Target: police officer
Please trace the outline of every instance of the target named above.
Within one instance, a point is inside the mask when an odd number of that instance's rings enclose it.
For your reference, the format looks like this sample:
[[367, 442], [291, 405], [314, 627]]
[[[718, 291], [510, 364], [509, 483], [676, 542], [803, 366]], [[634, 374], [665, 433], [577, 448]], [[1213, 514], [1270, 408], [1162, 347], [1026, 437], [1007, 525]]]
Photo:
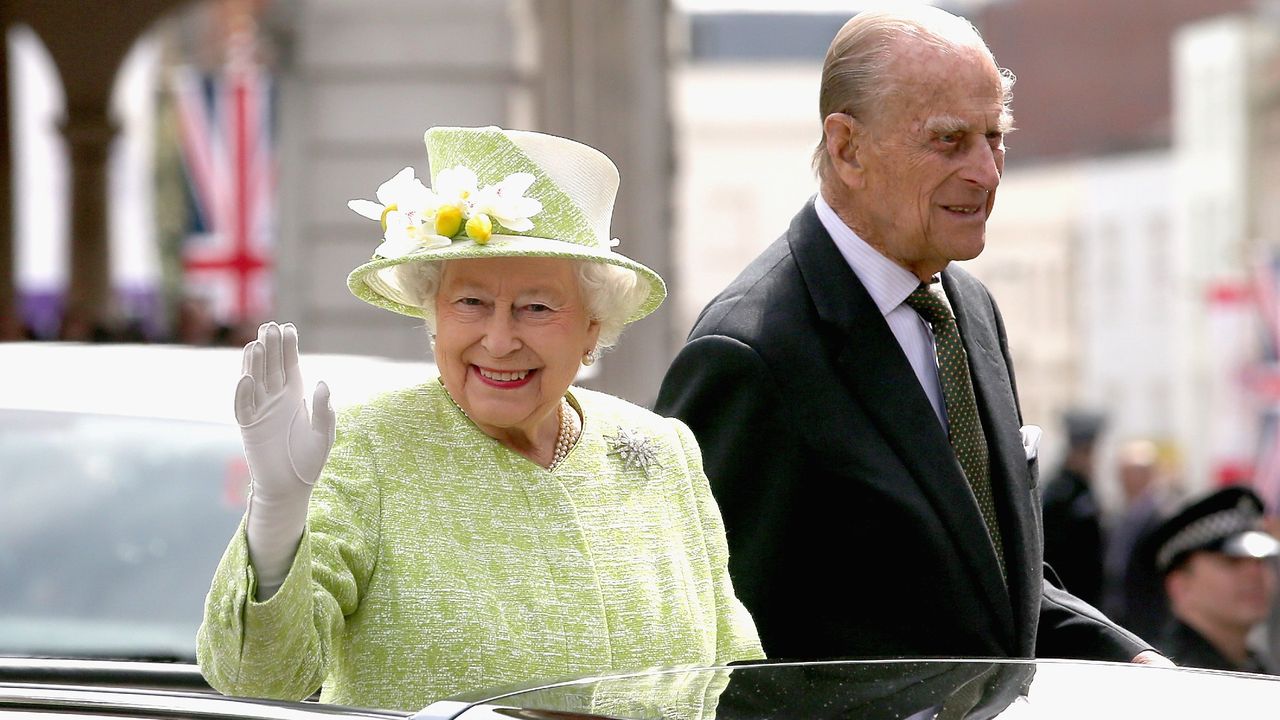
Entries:
[[1102, 608], [1104, 574], [1101, 512], [1092, 488], [1095, 466], [1095, 444], [1103, 426], [1103, 417], [1097, 413], [1076, 409], [1064, 413], [1063, 418], [1068, 444], [1066, 455], [1060, 468], [1048, 484], [1042, 496], [1045, 562], [1054, 570], [1068, 591], [1098, 608]]
[[1276, 587], [1276, 573], [1271, 559], [1280, 554], [1280, 540], [1258, 529], [1263, 511], [1263, 501], [1248, 488], [1232, 487], [1216, 491], [1194, 502], [1164, 522], [1152, 535], [1157, 570], [1162, 574], [1173, 617], [1158, 647], [1179, 666], [1274, 674], [1280, 670], [1273, 659], [1246, 644], [1249, 632], [1267, 616]]

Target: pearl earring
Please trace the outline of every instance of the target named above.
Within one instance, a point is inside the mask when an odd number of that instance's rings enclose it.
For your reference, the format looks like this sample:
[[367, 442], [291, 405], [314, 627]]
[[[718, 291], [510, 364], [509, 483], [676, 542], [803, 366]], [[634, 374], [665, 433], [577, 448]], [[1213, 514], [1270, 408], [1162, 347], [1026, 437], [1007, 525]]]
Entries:
[[583, 354], [581, 362], [585, 366], [592, 366], [598, 357], [597, 350], [594, 348]]

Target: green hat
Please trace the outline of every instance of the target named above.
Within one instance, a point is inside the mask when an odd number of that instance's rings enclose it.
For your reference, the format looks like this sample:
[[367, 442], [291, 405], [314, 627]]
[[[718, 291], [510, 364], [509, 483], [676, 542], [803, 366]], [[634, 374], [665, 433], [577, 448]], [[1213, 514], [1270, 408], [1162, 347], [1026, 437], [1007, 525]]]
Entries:
[[424, 137], [431, 170], [431, 189], [426, 188], [408, 166], [377, 190], [378, 201], [354, 200], [348, 204], [356, 213], [382, 222], [384, 236], [372, 259], [354, 270], [348, 277], [348, 287], [357, 297], [376, 306], [419, 318], [425, 313], [400, 286], [394, 268], [405, 263], [491, 257], [553, 257], [601, 262], [632, 270], [651, 289], [645, 301], [627, 319], [627, 323], [645, 317], [659, 306], [667, 294], [664, 282], [653, 270], [612, 250], [609, 228], [620, 175], [611, 160], [596, 149], [558, 136], [490, 127], [478, 128], [438, 127], [427, 130]]

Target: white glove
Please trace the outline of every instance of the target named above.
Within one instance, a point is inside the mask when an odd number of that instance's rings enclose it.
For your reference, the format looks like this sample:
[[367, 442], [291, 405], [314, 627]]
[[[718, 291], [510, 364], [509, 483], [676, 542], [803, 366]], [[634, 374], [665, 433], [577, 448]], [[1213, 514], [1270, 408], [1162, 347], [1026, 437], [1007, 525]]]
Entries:
[[297, 331], [293, 325], [270, 322], [259, 326], [258, 339], [245, 345], [242, 375], [235, 390], [235, 413], [252, 482], [246, 526], [250, 560], [258, 578], [258, 600], [270, 598], [284, 582], [304, 529], [309, 497], [335, 439], [335, 415], [329, 401], [329, 389], [320, 381], [315, 388], [310, 416], [303, 398], [303, 383], [298, 364]]

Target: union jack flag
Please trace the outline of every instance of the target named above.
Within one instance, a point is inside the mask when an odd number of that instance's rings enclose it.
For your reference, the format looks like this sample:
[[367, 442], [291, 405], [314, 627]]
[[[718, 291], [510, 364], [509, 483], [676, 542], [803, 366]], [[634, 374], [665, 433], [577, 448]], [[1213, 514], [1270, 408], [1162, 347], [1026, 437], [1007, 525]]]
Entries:
[[266, 318], [272, 306], [271, 260], [274, 242], [276, 172], [273, 149], [273, 101], [271, 80], [253, 63], [231, 63], [217, 74], [204, 73], [186, 66], [176, 68], [171, 77], [183, 160], [192, 199], [191, 226], [182, 251], [185, 292], [208, 300], [217, 321], [230, 325]]

